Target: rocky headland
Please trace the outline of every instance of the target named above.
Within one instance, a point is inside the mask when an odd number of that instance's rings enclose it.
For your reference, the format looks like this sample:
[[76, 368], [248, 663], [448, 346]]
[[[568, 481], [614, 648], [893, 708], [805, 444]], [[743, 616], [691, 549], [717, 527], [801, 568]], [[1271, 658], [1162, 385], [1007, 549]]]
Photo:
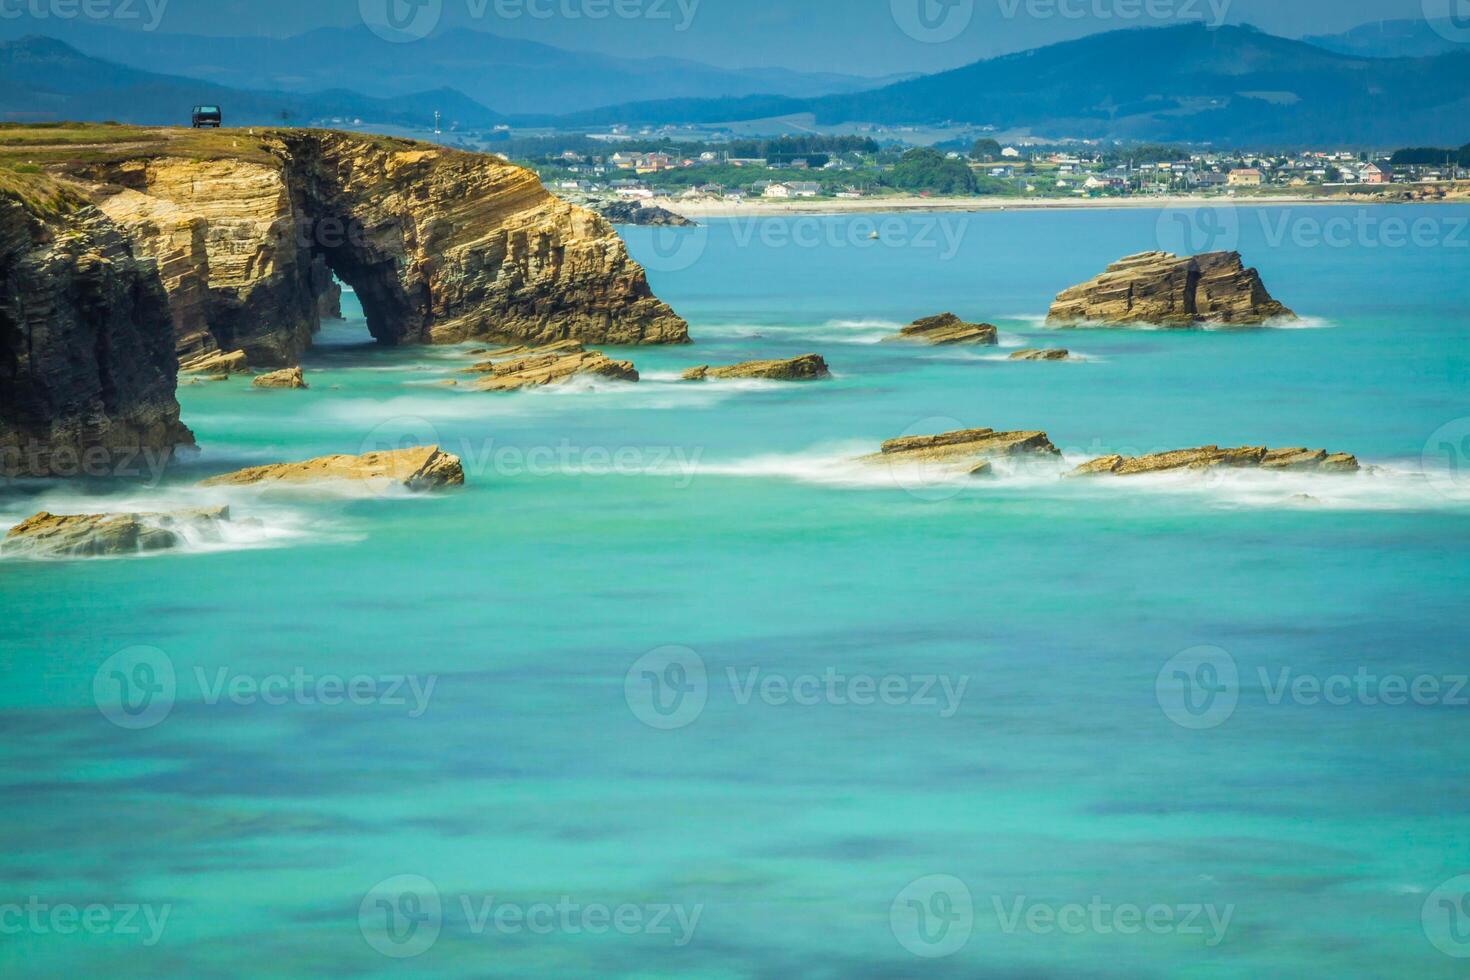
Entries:
[[1348, 454], [1301, 448], [1271, 449], [1264, 447], [1221, 448], [1209, 446], [1136, 457], [1113, 455], [1094, 460], [1080, 466], [1069, 475], [1076, 476], [1097, 476], [1104, 475], [1125, 476], [1182, 471], [1199, 471], [1217, 469], [1256, 469], [1260, 470], [1326, 473], [1357, 473], [1362, 469], [1356, 457]]
[[998, 328], [989, 324], [965, 322], [953, 313], [944, 313], [916, 321], [891, 337], [885, 338], [885, 342], [908, 342], [925, 343], [937, 346], [962, 345], [994, 346], [998, 344]]
[[72, 149], [57, 129], [55, 146], [26, 146], [27, 159], [43, 160], [45, 175], [3, 176], [0, 189], [0, 381], [14, 396], [0, 402], [0, 448], [8, 475], [43, 476], [61, 470], [50, 457], [88, 450], [164, 450], [191, 443], [174, 395], [179, 367], [212, 379], [254, 368], [295, 367], [324, 317], [337, 313], [341, 295], [333, 276], [355, 288], [372, 335], [384, 344], [448, 344], [472, 339], [541, 345], [567, 340], [626, 345], [688, 342], [687, 324], [651, 293], [646, 277], [606, 219], [548, 194], [533, 173], [494, 157], [383, 137], [308, 130], [190, 132], [114, 127], [114, 142]]
[[822, 356], [810, 354], [791, 359], [754, 361], [723, 367], [702, 366], [689, 369], [682, 374], [682, 381], [694, 381], [746, 379], [785, 381], [809, 381], [830, 378], [830, 369]]
[[1161, 250], [1129, 256], [1111, 265], [1102, 275], [1059, 294], [1048, 315], [1049, 324], [1068, 326], [1083, 324], [1114, 325], [1143, 324], [1186, 328], [1205, 323], [1257, 326], [1272, 320], [1296, 319], [1295, 314], [1269, 295], [1256, 269], [1244, 267], [1239, 252], [1213, 252], [1185, 258]]
[[580, 203], [599, 214], [612, 224], [664, 227], [695, 227], [698, 223], [662, 207], [617, 199], [589, 199]]

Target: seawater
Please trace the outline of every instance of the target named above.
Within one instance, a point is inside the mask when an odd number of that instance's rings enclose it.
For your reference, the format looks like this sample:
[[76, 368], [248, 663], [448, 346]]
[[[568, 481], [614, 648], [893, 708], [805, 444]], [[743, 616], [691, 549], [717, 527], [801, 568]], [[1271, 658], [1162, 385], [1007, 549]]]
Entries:
[[[1460, 467], [1470, 434], [1470, 259], [1463, 206], [1374, 208], [1344, 242], [1302, 235], [1352, 208], [1235, 211], [1228, 238], [1310, 329], [1054, 331], [1042, 322], [1051, 296], [1127, 253], [1173, 245], [1176, 215], [1149, 210], [777, 219], [774, 232], [736, 218], [685, 231], [625, 230], [658, 293], [691, 321], [695, 347], [609, 350], [636, 362], [645, 379], [497, 396], [437, 386], [474, 360], [467, 350], [374, 347], [353, 299], [306, 359], [309, 392], [253, 391], [245, 378], [179, 390], [203, 453], [162, 479], [96, 488], [60, 482], [4, 490], [0, 528], [34, 514], [232, 504], [238, 527], [172, 555], [83, 562], [0, 561], [0, 964], [13, 975], [818, 977], [985, 976], [1462, 976], [1454, 878], [1470, 871], [1466, 710], [1450, 689], [1467, 672], [1470, 479]], [[1239, 474], [1077, 482], [1053, 468], [1006, 469], [991, 482], [876, 473], [851, 461], [893, 436], [978, 427], [1045, 430], [1073, 464], [1103, 453], [1251, 443], [1353, 452], [1376, 470], [1356, 478]], [[232, 467], [431, 441], [466, 459], [465, 490], [419, 497], [361, 487], [204, 491], [191, 483]], [[836, 377], [819, 384], [678, 383], [684, 367], [823, 353]], [[1001, 349], [930, 349], [877, 343], [909, 320], [947, 310], [1001, 327]], [[1358, 675], [1442, 680], [1437, 699], [1315, 698], [1281, 683]], [[162, 932], [60, 928], [24, 909], [135, 905], [168, 910]], [[121, 714], [110, 698], [145, 662], [174, 680], [147, 717]], [[1082, 359], [1054, 365], [1005, 361], [1018, 346], [1067, 346]], [[1166, 909], [1174, 926], [1130, 929], [1118, 909]], [[1380, 235], [1390, 218], [1440, 231], [1404, 244]], [[1178, 670], [1208, 684], [1187, 706], [1175, 698]], [[627, 909], [629, 929], [605, 927], [586, 908]], [[895, 695], [860, 704], [864, 677]], [[516, 909], [551, 928], [513, 927]], [[357, 678], [361, 699], [329, 696]]]

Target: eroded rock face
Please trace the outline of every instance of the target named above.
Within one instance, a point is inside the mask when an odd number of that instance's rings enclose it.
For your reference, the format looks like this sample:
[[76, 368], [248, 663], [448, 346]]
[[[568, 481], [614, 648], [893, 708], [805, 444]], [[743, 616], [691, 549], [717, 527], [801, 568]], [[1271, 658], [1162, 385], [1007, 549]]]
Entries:
[[538, 348], [517, 347], [490, 353], [490, 359], [469, 368], [464, 372], [484, 376], [473, 385], [479, 391], [513, 391], [564, 383], [579, 375], [599, 377], [635, 383], [641, 378], [631, 362], [611, 359], [599, 351], [585, 349], [578, 341], [564, 341]]
[[366, 481], [402, 486], [415, 491], [428, 491], [463, 485], [465, 479], [461, 461], [458, 457], [442, 452], [438, 447], [419, 447], [391, 452], [375, 452], [357, 456], [345, 455], [328, 456], [297, 463], [276, 464], [248, 468], [201, 481], [200, 487], [239, 486], [269, 483], [300, 484], [335, 480]]
[[192, 435], [182, 423], [175, 393], [177, 370], [168, 300], [155, 265], [135, 257], [127, 238], [104, 214], [65, 194], [62, 211], [41, 209], [21, 197], [0, 193], [0, 475], [17, 476], [123, 475], [141, 454], [164, 460], [176, 447], [194, 444]]
[[147, 513], [61, 516], [43, 512], [33, 516], [11, 530], [0, 544], [0, 554], [33, 558], [66, 558], [116, 556], [160, 551], [178, 547], [190, 536], [212, 539], [220, 538], [219, 525], [231, 521], [228, 507], [209, 509], [157, 514]]
[[951, 312], [919, 320], [901, 330], [899, 334], [885, 340], [890, 341], [905, 341], [925, 343], [938, 346], [963, 345], [993, 346], [998, 344], [998, 331], [995, 326], [988, 324], [967, 323]]
[[340, 317], [340, 290], [332, 273], [356, 288], [374, 338], [389, 344], [453, 343], [473, 338], [542, 344], [564, 339], [620, 344], [687, 343], [687, 324], [652, 294], [644, 274], [605, 219], [551, 196], [533, 173], [489, 155], [470, 154], [402, 140], [311, 130], [282, 130], [247, 141], [233, 135], [240, 157], [197, 161], [163, 156], [100, 164], [77, 163], [72, 174], [133, 241], [139, 254], [156, 260], [170, 298], [175, 341], [181, 360], [196, 360], [217, 351], [244, 350], [251, 367], [296, 365], [324, 318]]
[[1264, 447], [1246, 447], [1227, 449], [1211, 446], [1136, 457], [1109, 456], [1090, 461], [1073, 471], [1072, 476], [1116, 475], [1125, 476], [1186, 470], [1200, 471], [1220, 468], [1329, 473], [1355, 473], [1361, 470], [1359, 461], [1352, 455], [1303, 448], [1271, 449]]
[[302, 368], [296, 367], [260, 375], [254, 378], [252, 383], [253, 387], [272, 389], [307, 389], [309, 386], [304, 379]]
[[726, 367], [715, 367], [703, 366], [690, 369], [682, 374], [682, 380], [689, 381], [744, 379], [753, 379], [787, 381], [808, 381], [830, 378], [830, 368], [820, 355], [811, 354], [786, 360], [753, 361]]
[[1101, 276], [1059, 294], [1049, 313], [1048, 322], [1063, 325], [1089, 324], [1143, 324], [1184, 327], [1205, 323], [1259, 325], [1275, 319], [1296, 319], [1295, 314], [1269, 295], [1256, 270], [1245, 268], [1238, 252], [1214, 252], [1186, 258], [1158, 250], [1129, 256], [1111, 265]]
[[1014, 361], [1065, 361], [1071, 359], [1070, 351], [1063, 349], [1024, 349], [1011, 354], [1008, 359]]

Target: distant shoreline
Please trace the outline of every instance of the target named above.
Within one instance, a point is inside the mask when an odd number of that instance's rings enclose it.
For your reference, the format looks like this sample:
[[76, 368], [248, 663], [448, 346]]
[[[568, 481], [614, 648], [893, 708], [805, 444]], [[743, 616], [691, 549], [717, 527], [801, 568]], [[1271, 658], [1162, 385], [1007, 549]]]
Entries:
[[1431, 200], [1405, 201], [1374, 195], [1315, 196], [1286, 194], [1243, 198], [1207, 198], [1184, 196], [1117, 198], [977, 198], [900, 196], [856, 199], [750, 200], [737, 204], [726, 201], [701, 201], [659, 200], [657, 205], [689, 219], [804, 215], [827, 216], [868, 213], [914, 212], [919, 213], [1014, 211], [1280, 206], [1380, 205], [1414, 203], [1439, 204], [1470, 203], [1470, 188], [1460, 185], [1451, 196]]

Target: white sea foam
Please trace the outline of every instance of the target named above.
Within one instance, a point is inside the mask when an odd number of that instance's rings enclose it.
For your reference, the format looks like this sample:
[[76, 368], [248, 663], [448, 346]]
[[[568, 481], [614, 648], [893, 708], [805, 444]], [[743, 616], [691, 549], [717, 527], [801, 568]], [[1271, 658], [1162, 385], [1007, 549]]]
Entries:
[[691, 333], [697, 338], [771, 339], [786, 342], [803, 341], [865, 345], [876, 344], [898, 332], [903, 325], [893, 321], [877, 319], [837, 319], [814, 325], [762, 325], [740, 324], [706, 325], [691, 328]]

